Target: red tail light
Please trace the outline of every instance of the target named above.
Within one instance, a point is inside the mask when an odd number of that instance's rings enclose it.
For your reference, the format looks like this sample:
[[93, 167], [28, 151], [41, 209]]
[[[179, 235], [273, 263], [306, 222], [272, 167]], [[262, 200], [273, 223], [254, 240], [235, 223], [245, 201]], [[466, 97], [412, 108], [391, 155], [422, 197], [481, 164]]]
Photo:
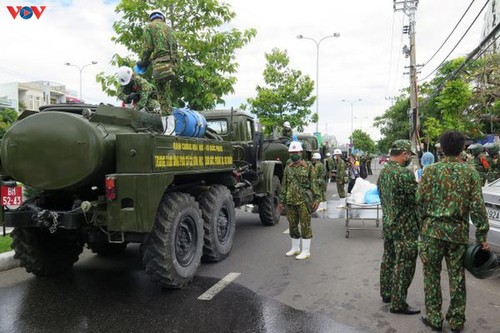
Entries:
[[116, 199], [116, 189], [115, 178], [113, 177], [106, 177], [105, 184], [106, 193], [106, 197], [108, 200], [112, 200]]

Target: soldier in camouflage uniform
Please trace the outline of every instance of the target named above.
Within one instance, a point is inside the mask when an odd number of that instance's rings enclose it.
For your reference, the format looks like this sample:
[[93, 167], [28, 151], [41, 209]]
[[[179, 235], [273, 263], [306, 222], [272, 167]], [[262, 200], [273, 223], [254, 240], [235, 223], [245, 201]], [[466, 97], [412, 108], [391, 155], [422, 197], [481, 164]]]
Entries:
[[315, 170], [317, 187], [320, 189], [320, 203], [318, 209], [319, 211], [326, 210], [326, 198], [327, 184], [325, 180], [325, 173], [326, 173], [324, 164], [321, 161], [321, 155], [318, 153], [314, 153], [312, 157], [312, 163]]
[[342, 159], [342, 151], [339, 149], [335, 149], [334, 152], [335, 163], [336, 167], [335, 174], [335, 179], [337, 186], [337, 191], [340, 198], [344, 198], [346, 197], [345, 188], [346, 168], [346, 164]]
[[152, 63], [152, 74], [155, 81], [158, 92], [158, 96], [161, 107], [164, 114], [171, 114], [171, 95], [170, 84], [175, 75], [174, 70], [177, 60], [175, 56], [177, 45], [173, 35], [173, 30], [165, 23], [165, 16], [159, 9], [151, 12], [149, 16], [150, 22], [144, 29], [143, 36], [143, 48], [140, 61], [137, 63], [137, 67], [145, 69]]
[[156, 98], [156, 90], [154, 86], [144, 79], [139, 76], [134, 74], [132, 69], [125, 66], [119, 68], [117, 75], [122, 89], [118, 91], [118, 98], [123, 101], [124, 104], [131, 104], [134, 109], [148, 112], [158, 114], [160, 113], [160, 105]]
[[[290, 159], [285, 168], [279, 197], [281, 211], [286, 205], [286, 215], [289, 222], [289, 230], [292, 243], [292, 249], [286, 253], [286, 256], [292, 256], [297, 255], [295, 259], [306, 259], [310, 257], [310, 247], [312, 235], [311, 224], [311, 213], [318, 208], [321, 194], [316, 181], [316, 173], [312, 164], [302, 159], [301, 154], [303, 150], [300, 142], [294, 141], [289, 145]], [[300, 252], [300, 240], [302, 237], [302, 252]]]
[[291, 127], [290, 123], [287, 121], [285, 121], [283, 125], [282, 131], [280, 136], [287, 137], [291, 140], [293, 136], [293, 130]]
[[332, 175], [332, 171], [333, 172], [335, 168], [335, 164], [332, 157], [330, 152], [326, 152], [326, 157], [324, 161], [325, 169], [325, 180], [329, 183], [331, 179]]
[[383, 225], [384, 253], [382, 258], [380, 274], [380, 291], [383, 302], [390, 303], [390, 312], [409, 315], [421, 313], [419, 309], [412, 308], [406, 303], [407, 291], [414, 277], [418, 249], [418, 232], [419, 234], [416, 200], [415, 200], [417, 185], [414, 175], [407, 167], [411, 161], [411, 144], [409, 140], [397, 140], [392, 144], [390, 152], [390, 159], [381, 171], [377, 183], [380, 195], [383, 214]]
[[472, 154], [473, 158], [470, 162], [478, 172], [482, 181], [482, 186], [484, 186], [487, 178], [487, 174], [490, 170], [490, 166], [483, 151], [483, 147], [480, 143], [476, 143], [471, 145], [466, 149]]
[[466, 163], [461, 162], [459, 156], [464, 147], [465, 138], [460, 131], [451, 131], [443, 134], [440, 141], [445, 157], [441, 161], [426, 168], [423, 174], [417, 195], [417, 201], [421, 209], [423, 222], [419, 247], [421, 260], [423, 264], [425, 300], [427, 317], [421, 317], [424, 324], [436, 330], [441, 330], [443, 318], [441, 314], [442, 298], [440, 283], [440, 278], [443, 256], [446, 262], [450, 288], [450, 303], [446, 317], [453, 332], [460, 332], [464, 325], [465, 321], [466, 289], [464, 266], [464, 259], [468, 245], [469, 229], [469, 217], [476, 227], [476, 241], [483, 244], [483, 249], [490, 250], [486, 238], [489, 227], [481, 187], [481, 180], [477, 171], [472, 168]]
[[499, 153], [500, 147], [495, 143], [488, 143], [483, 146], [483, 147], [486, 151], [488, 153], [487, 160], [490, 166], [490, 169], [487, 174], [487, 179], [488, 183], [490, 183], [494, 181], [499, 178], [500, 178], [500, 166]]

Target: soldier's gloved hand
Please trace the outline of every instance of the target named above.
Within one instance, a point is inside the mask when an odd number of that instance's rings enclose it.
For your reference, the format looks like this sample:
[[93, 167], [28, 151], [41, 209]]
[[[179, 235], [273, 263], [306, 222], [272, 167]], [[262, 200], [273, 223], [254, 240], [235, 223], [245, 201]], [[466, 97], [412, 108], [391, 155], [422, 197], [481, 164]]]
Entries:
[[127, 97], [126, 97], [124, 102], [126, 103], [124, 104], [131, 104], [132, 101], [131, 96], [132, 95], [127, 95]]
[[129, 96], [131, 101], [136, 102], [140, 99], [140, 93], [136, 93], [138, 92], [135, 93], [131, 93]]

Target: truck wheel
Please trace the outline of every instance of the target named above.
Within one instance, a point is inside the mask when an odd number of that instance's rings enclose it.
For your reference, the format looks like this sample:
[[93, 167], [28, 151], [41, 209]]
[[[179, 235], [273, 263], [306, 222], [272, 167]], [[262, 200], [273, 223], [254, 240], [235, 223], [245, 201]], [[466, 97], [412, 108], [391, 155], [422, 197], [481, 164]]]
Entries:
[[222, 185], [214, 185], [206, 192], [201, 195], [198, 199], [202, 211], [202, 215], [204, 223], [204, 237], [203, 260], [214, 262], [220, 261], [227, 257], [231, 250], [234, 241], [235, 225], [235, 215], [233, 198], [228, 188]]
[[88, 248], [94, 253], [95, 253], [100, 256], [105, 257], [116, 256], [124, 252], [127, 246], [127, 243], [118, 243], [96, 242], [90, 242], [86, 244], [88, 244]]
[[200, 264], [203, 251], [203, 225], [201, 213], [198, 204], [193, 197], [187, 194], [175, 192], [166, 194], [162, 198], [157, 212], [153, 228], [144, 246], [143, 261], [146, 273], [150, 274], [153, 281], [166, 288], [180, 288], [185, 286], [193, 279]]
[[11, 234], [13, 241], [12, 247], [15, 252], [14, 258], [20, 260], [20, 266], [25, 267], [26, 271], [34, 274], [38, 276], [53, 276], [64, 272], [70, 270], [78, 258], [83, 249], [84, 243], [83, 237], [79, 233], [59, 229], [53, 235], [46, 230], [35, 228], [29, 228], [15, 227]]
[[273, 178], [273, 193], [266, 196], [260, 199], [258, 204], [259, 210], [259, 216], [262, 224], [266, 226], [272, 226], [276, 225], [279, 221], [281, 214], [278, 207], [279, 205], [279, 195], [281, 186], [279, 178], [275, 175]]

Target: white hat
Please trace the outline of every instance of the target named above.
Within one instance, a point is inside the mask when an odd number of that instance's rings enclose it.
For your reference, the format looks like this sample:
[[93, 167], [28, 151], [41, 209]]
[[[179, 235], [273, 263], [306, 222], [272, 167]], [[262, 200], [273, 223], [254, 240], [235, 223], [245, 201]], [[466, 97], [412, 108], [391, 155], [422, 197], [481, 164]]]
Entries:
[[285, 121], [283, 125], [285, 128], [291, 128], [291, 126], [289, 122], [287, 121]]
[[288, 151], [291, 152], [302, 152], [303, 150], [301, 142], [296, 141], [292, 141], [290, 144]]
[[327, 157], [330, 157], [331, 155], [330, 151], [329, 153], [328, 151], [326, 154]]
[[334, 151], [334, 155], [342, 155], [342, 151], [339, 149], [335, 149]]
[[321, 157], [320, 153], [317, 152], [313, 154], [312, 158], [315, 159], [320, 160], [321, 158]]

